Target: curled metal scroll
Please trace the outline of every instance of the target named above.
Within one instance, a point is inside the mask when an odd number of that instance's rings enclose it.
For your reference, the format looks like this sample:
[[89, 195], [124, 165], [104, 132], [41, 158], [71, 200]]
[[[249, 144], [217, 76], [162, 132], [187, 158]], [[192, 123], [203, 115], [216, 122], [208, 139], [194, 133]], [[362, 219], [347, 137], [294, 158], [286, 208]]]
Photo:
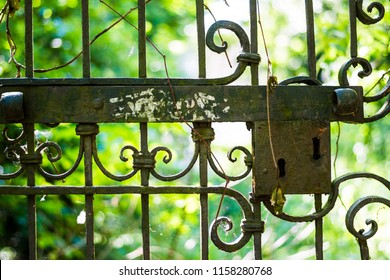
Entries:
[[367, 76], [371, 75], [372, 71], [372, 67], [369, 61], [364, 58], [360, 57], [354, 57], [350, 59], [350, 60], [343, 64], [339, 72], [339, 84], [344, 87], [348, 87], [350, 85], [348, 79], [348, 71], [352, 65], [353, 66], [355, 67], [358, 65], [362, 66], [363, 70], [359, 71], [358, 76], [361, 78], [367, 77]]
[[214, 36], [220, 28], [221, 29], [226, 29], [230, 30], [235, 33], [239, 40], [242, 47], [243, 52], [249, 52], [250, 48], [249, 38], [248, 37], [245, 32], [241, 26], [233, 22], [225, 20], [220, 20], [211, 25], [207, 33], [206, 38], [206, 44], [210, 49], [211, 50], [218, 53], [221, 53], [227, 50], [228, 46], [228, 42], [224, 42], [223, 41], [222, 46], [217, 46], [214, 41]]
[[[7, 147], [4, 152], [6, 158], [11, 161], [16, 162], [20, 162], [20, 158], [21, 156], [26, 154], [26, 150], [20, 146], [16, 145], [12, 145], [12, 146]], [[17, 170], [11, 173], [4, 174], [0, 174], [0, 179], [3, 180], [9, 180], [17, 177], [23, 173], [25, 169], [25, 165], [21, 165]]]
[[[13, 138], [8, 135], [9, 129], [8, 127], [5, 127], [2, 132], [3, 138], [7, 144], [11, 144], [4, 150], [4, 154], [6, 158], [6, 159], [19, 165], [20, 161], [20, 158], [27, 153], [21, 142], [26, 138], [26, 134], [23, 128], [20, 133], [20, 134], [15, 137], [17, 138]], [[22, 164], [16, 171], [9, 173], [4, 174], [0, 174], [0, 179], [3, 180], [7, 180], [15, 178], [22, 174], [24, 172], [25, 168]]]
[[208, 155], [208, 160], [213, 171], [219, 176], [224, 179], [228, 179], [231, 181], [235, 181], [243, 179], [249, 175], [252, 169], [253, 159], [252, 160], [252, 155], [249, 150], [244, 147], [240, 146], [236, 146], [229, 151], [227, 155], [229, 160], [234, 164], [237, 160], [238, 159], [233, 157], [233, 153], [238, 150], [244, 153], [245, 157], [244, 161], [246, 166], [246, 170], [243, 174], [236, 176], [231, 176], [226, 174], [219, 170], [219, 169], [214, 161], [214, 159], [210, 152]]
[[15, 138], [11, 138], [8, 134], [9, 128], [7, 127], [5, 127], [2, 132], [3, 137], [6, 142], [10, 144], [14, 144], [19, 143], [23, 140], [25, 139], [26, 135], [24, 130], [22, 130], [20, 134]]
[[228, 46], [227, 42], [223, 42], [221, 47], [215, 44], [214, 38], [219, 29], [226, 29], [231, 31], [238, 37], [240, 44], [242, 48], [242, 52], [238, 55], [237, 59], [238, 63], [233, 73], [229, 76], [221, 78], [209, 79], [205, 79], [202, 81], [201, 79], [193, 80], [198, 84], [217, 84], [219, 85], [228, 84], [234, 81], [240, 77], [243, 73], [247, 66], [251, 64], [259, 64], [260, 60], [260, 56], [254, 53], [250, 53], [250, 44], [249, 39], [247, 35], [242, 27], [236, 23], [230, 21], [224, 20], [220, 20], [222, 21], [217, 21], [211, 25], [206, 35], [206, 44], [210, 50], [215, 51], [213, 52], [221, 53], [227, 50]]
[[356, 15], [357, 17], [362, 23], [367, 25], [374, 24], [380, 21], [384, 18], [385, 12], [385, 8], [381, 3], [377, 2], [372, 2], [367, 8], [367, 10], [370, 14], [375, 8], [378, 12], [378, 16], [376, 17], [372, 17], [364, 11], [363, 4], [363, 0], [356, 0]]
[[376, 203], [382, 203], [390, 208], [390, 200], [382, 197], [376, 196], [368, 196], [359, 199], [350, 207], [347, 213], [345, 221], [348, 231], [358, 239], [361, 240], [366, 240], [374, 236], [378, 229], [378, 225], [376, 221], [371, 219], [367, 219], [366, 222], [367, 225], [372, 225], [368, 231], [361, 230], [357, 231], [354, 226], [354, 221], [356, 216], [360, 209], [369, 204]]
[[[257, 230], [262, 231], [262, 224], [260, 220], [258, 225], [253, 219], [253, 213], [250, 205], [247, 199], [240, 193], [234, 190], [230, 189], [226, 189], [222, 187], [216, 188], [209, 187], [204, 189], [209, 193], [217, 193], [224, 194], [233, 198], [238, 202], [241, 207], [244, 218], [242, 221], [242, 226], [241, 235], [235, 240], [231, 242], [224, 242], [220, 237], [218, 233], [218, 228], [225, 225], [224, 229], [226, 233], [233, 228], [233, 224], [230, 218], [224, 217], [219, 217], [212, 222], [210, 228], [210, 237], [215, 246], [221, 250], [228, 252], [232, 252], [236, 251], [240, 249], [248, 243], [254, 231]], [[257, 227], [249, 227], [255, 230], [246, 230], [246, 224], [257, 225]]]
[[[62, 173], [58, 173], [54, 174], [47, 171], [40, 165], [36, 166], [38, 171], [44, 178], [54, 180], [62, 180], [69, 176], [70, 175], [76, 170], [80, 163], [82, 158], [83, 152], [83, 140], [80, 140], [80, 145], [77, 157], [74, 163], [71, 168], [66, 171]], [[55, 154], [49, 153], [45, 153], [49, 161], [52, 163], [56, 162], [62, 159], [62, 149], [57, 143], [50, 141], [42, 143], [38, 146], [36, 152], [38, 153], [42, 153], [46, 150], [51, 148], [55, 148], [54, 149], [56, 153]]]
[[[103, 172], [104, 175], [113, 180], [118, 181], [123, 181], [128, 179], [132, 177], [137, 173], [139, 169], [135, 168], [128, 173], [126, 174], [120, 175], [116, 175], [107, 170], [102, 163], [98, 155], [98, 152], [96, 144], [96, 137], [94, 142], [93, 140], [92, 151], [94, 160], [99, 169]], [[133, 155], [139, 153], [139, 151], [134, 147], [130, 145], [125, 145], [125, 146], [121, 148], [120, 154], [119, 157], [121, 161], [126, 162], [128, 161], [128, 158], [124, 156], [124, 151], [129, 150], [133, 152]]]
[[[359, 57], [354, 57], [356, 58], [352, 58], [342, 66], [339, 72], [339, 81], [340, 85], [344, 87], [348, 87], [349, 83], [347, 75], [348, 70], [352, 66], [356, 67], [358, 64], [364, 68], [358, 74], [360, 78], [368, 77], [372, 72], [372, 67], [369, 61], [363, 58]], [[390, 96], [388, 98], [378, 112], [371, 116], [364, 118], [364, 122], [372, 122], [380, 119], [384, 117], [390, 113]], [[367, 96], [363, 97], [363, 102], [368, 103], [378, 101], [386, 97], [390, 92], [390, 82], [389, 80], [385, 87], [377, 94], [373, 96]]]
[[[197, 143], [195, 146], [195, 150], [194, 152], [191, 160], [187, 167], [180, 172], [174, 175], [162, 175], [159, 173], [154, 169], [151, 170], [151, 174], [157, 179], [163, 181], [173, 181], [183, 177], [184, 176], [190, 172], [194, 165], [197, 160], [199, 152], [199, 146]], [[171, 152], [168, 148], [164, 147], [158, 147], [154, 149], [153, 149], [151, 153], [155, 155], [156, 155], [156, 153], [160, 151], [164, 151], [166, 152], [168, 156], [163, 157], [163, 161], [166, 165], [167, 164], [171, 161], [172, 157], [172, 153]]]

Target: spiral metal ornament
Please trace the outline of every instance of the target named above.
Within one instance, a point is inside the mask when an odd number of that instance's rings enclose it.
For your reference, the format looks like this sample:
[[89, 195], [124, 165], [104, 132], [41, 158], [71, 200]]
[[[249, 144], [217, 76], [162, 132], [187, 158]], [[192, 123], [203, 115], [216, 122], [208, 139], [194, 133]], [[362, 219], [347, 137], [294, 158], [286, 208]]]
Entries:
[[15, 138], [12, 138], [8, 135], [9, 127], [5, 127], [2, 132], [3, 137], [6, 142], [10, 144], [15, 144], [19, 143], [26, 138], [26, 135], [24, 130], [22, 130], [20, 134]]
[[250, 42], [248, 36], [240, 25], [231, 21], [221, 20], [222, 21], [217, 21], [211, 25], [207, 32], [206, 37], [206, 44], [209, 49], [217, 53], [225, 52], [228, 48], [228, 43], [224, 41], [220, 47], [214, 42], [214, 38], [219, 29], [226, 29], [231, 31], [238, 37], [240, 44], [242, 48], [242, 52], [237, 56], [238, 63], [234, 72], [234, 73], [229, 76], [221, 78], [211, 79], [206, 79], [207, 84], [228, 84], [234, 81], [240, 77], [243, 73], [248, 65], [253, 64], [259, 64], [260, 60], [260, 56], [256, 53], [250, 53]]
[[[26, 153], [25, 149], [20, 146], [14, 145], [7, 147], [4, 152], [4, 154], [7, 159], [16, 163], [20, 163], [20, 159], [23, 155], [27, 154]], [[11, 173], [1, 174], [0, 175], [0, 179], [3, 180], [9, 180], [17, 177], [23, 173], [25, 169], [25, 165], [21, 165], [17, 170]]]
[[376, 221], [371, 219], [366, 219], [366, 225], [371, 225], [370, 229], [366, 231], [362, 230], [356, 230], [354, 226], [354, 222], [357, 214], [364, 206], [375, 203], [380, 203], [385, 205], [390, 208], [390, 200], [382, 197], [376, 196], [368, 196], [360, 199], [353, 204], [349, 209], [347, 213], [345, 221], [348, 231], [358, 239], [362, 240], [366, 240], [374, 236], [378, 229], [378, 225]]
[[340, 86], [347, 87], [349, 86], [348, 73], [349, 68], [352, 66], [356, 67], [358, 65], [362, 66], [363, 70], [359, 71], [358, 76], [361, 78], [368, 77], [372, 72], [372, 67], [370, 62], [364, 58], [360, 57], [355, 57], [350, 59], [350, 60], [343, 64], [339, 72], [339, 82]]
[[[83, 153], [83, 144], [82, 146], [83, 141], [80, 141], [80, 145], [77, 157], [74, 163], [71, 168], [66, 171], [62, 173], [58, 173], [54, 174], [47, 171], [40, 165], [37, 165], [37, 170], [44, 178], [54, 180], [62, 180], [70, 175], [76, 170], [80, 163], [82, 159]], [[37, 147], [37, 153], [40, 154], [45, 153], [49, 161], [52, 163], [62, 160], [62, 149], [57, 143], [50, 141], [47, 142], [43, 143]], [[51, 152], [54, 147], [55, 155]], [[50, 148], [50, 152], [44, 152], [49, 150]]]
[[[138, 171], [139, 170], [138, 168], [134, 168], [133, 170], [126, 174], [120, 175], [116, 175], [112, 173], [105, 168], [98, 155], [98, 152], [96, 144], [96, 138], [93, 142], [92, 151], [93, 149], [93, 157], [96, 164], [103, 174], [109, 178], [116, 181], [123, 181], [129, 179], [135, 175]], [[124, 152], [128, 150], [129, 150], [133, 152], [133, 156], [139, 154], [139, 151], [134, 147], [130, 145], [127, 145], [121, 148], [119, 157], [122, 162], [127, 162], [128, 158], [124, 156]]]
[[229, 151], [227, 155], [229, 160], [233, 163], [237, 162], [237, 158], [233, 157], [233, 153], [236, 151], [240, 151], [244, 153], [245, 157], [244, 162], [246, 167], [246, 171], [242, 174], [237, 176], [231, 176], [226, 174], [219, 170], [219, 169], [214, 161], [214, 159], [211, 154], [210, 152], [208, 155], [208, 160], [213, 171], [219, 176], [224, 179], [228, 179], [231, 181], [235, 181], [243, 179], [247, 177], [250, 173], [252, 169], [253, 159], [252, 155], [249, 150], [244, 147], [240, 146], [236, 146]]
[[384, 18], [385, 12], [385, 8], [381, 3], [377, 2], [372, 2], [367, 8], [367, 10], [370, 14], [374, 9], [378, 11], [378, 16], [374, 17], [372, 17], [364, 11], [363, 4], [363, 0], [356, 0], [356, 6], [357, 18], [364, 24], [369, 25], [374, 24], [380, 21]]
[[236, 200], [239, 204], [241, 208], [244, 217], [241, 223], [241, 232], [240, 236], [231, 242], [224, 242], [220, 237], [218, 233], [218, 228], [222, 227], [226, 233], [230, 231], [233, 227], [233, 223], [230, 218], [226, 217], [218, 217], [211, 223], [210, 230], [210, 237], [215, 246], [220, 249], [227, 252], [232, 252], [236, 251], [240, 249], [248, 243], [252, 235], [256, 231], [263, 231], [264, 224], [260, 221], [254, 221], [254, 215], [251, 206], [246, 198], [240, 193], [236, 191], [231, 189], [219, 188], [215, 188], [207, 187], [209, 188], [203, 188], [209, 192], [224, 194]]
[[226, 217], [218, 217], [217, 219], [213, 221], [210, 230], [210, 236], [212, 241], [216, 247], [227, 252], [233, 252], [238, 250], [245, 246], [249, 241], [253, 233], [249, 232], [242, 232], [240, 236], [235, 241], [227, 243], [223, 242], [220, 237], [218, 233], [218, 227], [223, 227], [225, 232], [229, 232], [233, 227], [233, 223], [232, 223], [231, 219], [230, 219]]
[[[173, 181], [183, 177], [184, 176], [189, 173], [195, 164], [197, 160], [199, 153], [199, 145], [197, 144], [196, 143], [194, 152], [191, 160], [187, 167], [180, 172], [174, 175], [163, 175], [159, 173], [154, 169], [151, 170], [151, 174], [157, 179], [163, 181]], [[166, 152], [167, 154], [163, 159], [163, 163], [167, 164], [171, 161], [172, 157], [172, 153], [168, 148], [164, 147], [158, 147], [154, 149], [153, 149], [151, 153], [155, 155], [159, 152], [162, 151]]]

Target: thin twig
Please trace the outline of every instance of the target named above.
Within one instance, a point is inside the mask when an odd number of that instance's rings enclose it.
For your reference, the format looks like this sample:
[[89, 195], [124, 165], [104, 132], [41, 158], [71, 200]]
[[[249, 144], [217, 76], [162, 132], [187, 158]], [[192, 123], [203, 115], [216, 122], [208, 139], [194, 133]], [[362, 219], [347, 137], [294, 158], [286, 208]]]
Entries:
[[[339, 120], [337, 123], [337, 136], [335, 144], [335, 155], [333, 163], [334, 175], [335, 180], [337, 178], [337, 174], [336, 163], [338, 158], [339, 148], [339, 142], [341, 135], [341, 128]], [[343, 207], [347, 212], [347, 208], [339, 192], [338, 197]]]
[[335, 155], [333, 163], [334, 174], [334, 178], [337, 178], [336, 162], [338, 157], [339, 149], [339, 142], [341, 134], [341, 130], [340, 123], [341, 122], [337, 121], [337, 136], [335, 144]]
[[272, 69], [272, 64], [268, 50], [267, 44], [264, 31], [261, 20], [259, 4], [257, 0], [257, 5], [258, 21], [261, 33], [262, 38], [267, 59], [267, 79], [266, 94], [267, 116], [268, 134], [270, 147], [272, 158], [276, 171], [277, 179], [279, 176], [278, 167], [274, 150], [272, 138], [272, 133], [270, 115], [270, 95], [272, 94], [274, 86], [275, 86], [277, 82], [276, 77], [273, 76]]

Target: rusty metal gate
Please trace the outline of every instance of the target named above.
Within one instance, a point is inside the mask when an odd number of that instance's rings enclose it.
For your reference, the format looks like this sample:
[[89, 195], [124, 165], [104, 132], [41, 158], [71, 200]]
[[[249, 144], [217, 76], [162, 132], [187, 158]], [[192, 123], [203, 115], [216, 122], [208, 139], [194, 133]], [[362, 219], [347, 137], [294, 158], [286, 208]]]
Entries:
[[[333, 208], [339, 196], [339, 185], [356, 178], [366, 178], [377, 181], [390, 190], [390, 181], [372, 173], [351, 173], [331, 180], [330, 122], [367, 123], [384, 118], [390, 112], [389, 83], [375, 96], [365, 96], [362, 86], [349, 84], [348, 72], [351, 67], [362, 66], [361, 77], [370, 75], [372, 67], [369, 61], [358, 55], [358, 39], [357, 26], [359, 22], [365, 25], [375, 24], [385, 18], [385, 6], [377, 2], [370, 3], [367, 13], [362, 0], [349, 0], [349, 25], [350, 59], [344, 63], [339, 71], [339, 85], [323, 85], [317, 78], [313, 0], [305, 0], [308, 75], [295, 77], [277, 83], [269, 71], [266, 84], [259, 85], [259, 64], [267, 65], [268, 57], [260, 57], [259, 52], [262, 27], [259, 23], [259, 0], [249, 0], [248, 22], [249, 30], [245, 30], [237, 23], [227, 20], [217, 20], [206, 28], [204, 0], [193, 0], [196, 11], [196, 25], [198, 77], [189, 79], [168, 77], [149, 79], [147, 71], [147, 45], [152, 43], [146, 35], [146, 6], [154, 2], [141, 0], [132, 11], [137, 14], [139, 76], [135, 78], [91, 78], [90, 37], [90, 0], [81, 0], [82, 32], [82, 78], [36, 78], [34, 65], [33, 0], [21, 2], [25, 23], [25, 77], [0, 79], [1, 104], [0, 123], [5, 124], [22, 123], [23, 131], [16, 137], [9, 136], [6, 128], [3, 133], [3, 140], [6, 144], [4, 157], [18, 166], [10, 173], [4, 172], [0, 177], [5, 182], [0, 187], [0, 195], [27, 196], [28, 212], [29, 259], [37, 259], [37, 197], [43, 195], [81, 195], [85, 196], [86, 254], [87, 259], [95, 259], [94, 199], [106, 194], [139, 194], [142, 206], [142, 255], [144, 259], [151, 259], [150, 216], [151, 197], [158, 194], [185, 194], [198, 196], [200, 201], [200, 256], [208, 260], [210, 245], [227, 252], [235, 252], [252, 241], [254, 259], [262, 259], [262, 237], [265, 225], [264, 216], [266, 212], [282, 220], [296, 223], [311, 222], [315, 224], [315, 250], [317, 259], [324, 259], [323, 231], [327, 229], [322, 220]], [[153, 123], [183, 123], [190, 127], [194, 150], [187, 167], [173, 175], [162, 175], [157, 167], [157, 156], [163, 154], [165, 163], [171, 162], [172, 152], [165, 146], [151, 147], [148, 141], [148, 127]], [[126, 152], [132, 154], [132, 170], [120, 175], [108, 170], [99, 156], [98, 142], [99, 126], [107, 123], [139, 123], [139, 146], [127, 145], [121, 149], [120, 159], [127, 162]], [[230, 160], [235, 161], [232, 152], [242, 152], [244, 156], [244, 173], [236, 176], [228, 175], [214, 155], [212, 145], [215, 135], [212, 123], [228, 123], [244, 122], [251, 133], [252, 150], [241, 146], [235, 147], [228, 155]], [[59, 144], [51, 141], [38, 143], [35, 132], [37, 124], [44, 124], [54, 129], [61, 123], [77, 124], [74, 132], [79, 142], [78, 154], [71, 168], [65, 171], [51, 172], [43, 166], [43, 161], [60, 162], [63, 151]], [[217, 33], [223, 29], [233, 32], [240, 42], [241, 50], [236, 56], [237, 64], [232, 73], [224, 77], [210, 78], [206, 77], [206, 49], [222, 54], [229, 46], [224, 42], [220, 45], [216, 42]], [[368, 196], [360, 199], [349, 208], [345, 219], [347, 229], [357, 239], [362, 259], [369, 259], [367, 240], [374, 236], [378, 227], [374, 220], [367, 220], [368, 230], [357, 230], [354, 225], [355, 217], [361, 208], [374, 202], [390, 206], [390, 200], [379, 196]], [[241, 218], [241, 234], [228, 243], [221, 235], [220, 227], [229, 231], [233, 225], [231, 218], [210, 213], [209, 195], [216, 195], [222, 200], [229, 197], [238, 203], [242, 213], [230, 213]], [[308, 195], [314, 195], [314, 212], [306, 215], [289, 214], [284, 211], [285, 195]], [[80, 178], [80, 185], [36, 185], [37, 176], [52, 182], [60, 182], [79, 169], [83, 170], [84, 178]], [[241, 180], [252, 177], [251, 193], [242, 193], [229, 186], [230, 182]], [[192, 186], [183, 186], [177, 183], [193, 169], [198, 169], [198, 183]], [[366, 116], [363, 104], [385, 100], [383, 107], [374, 115]], [[101, 172], [114, 183], [105, 185], [94, 185], [94, 172]], [[232, 85], [246, 70], [250, 72], [250, 85]], [[223, 184], [215, 186], [209, 183], [209, 174], [211, 170], [222, 178]], [[11, 179], [24, 176], [26, 180], [24, 185], [7, 184]], [[125, 182], [137, 175], [140, 183], [131, 186]], [[165, 183], [161, 186], [152, 186], [150, 177]], [[11, 13], [16, 1], [5, 1]], [[372, 10], [378, 11], [378, 17], [369, 16]], [[118, 20], [125, 20], [126, 15], [117, 15]], [[23, 70], [22, 65], [17, 65], [18, 71]]]

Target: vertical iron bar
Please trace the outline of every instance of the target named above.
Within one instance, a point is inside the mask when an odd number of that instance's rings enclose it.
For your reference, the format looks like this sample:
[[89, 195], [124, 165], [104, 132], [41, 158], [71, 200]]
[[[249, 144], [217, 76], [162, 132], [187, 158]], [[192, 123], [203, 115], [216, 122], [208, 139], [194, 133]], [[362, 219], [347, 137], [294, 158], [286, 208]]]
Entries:
[[[258, 37], [257, 6], [257, 0], [250, 0], [250, 26], [251, 48], [251, 52], [254, 53], [258, 53]], [[258, 65], [256, 64], [251, 64], [251, 81], [252, 85], [258, 85], [259, 81], [258, 72]]]
[[197, 27], [197, 31], [198, 53], [198, 64], [199, 72], [198, 74], [199, 78], [206, 78], [206, 57], [205, 36], [205, 32], [204, 11], [204, 1], [202, 0], [196, 0], [196, 11]]
[[[201, 250], [201, 259], [206, 261], [209, 257], [209, 235], [208, 231], [209, 221], [209, 215], [208, 194], [200, 194], [200, 230], [201, 238], [200, 236]], [[199, 165], [200, 187], [208, 187], [208, 162], [209, 146], [210, 142], [206, 140], [201, 140], [195, 144], [199, 145]], [[207, 127], [211, 127], [211, 123], [194, 123], [194, 129]]]
[[[305, 0], [306, 14], [307, 38], [307, 46], [308, 62], [308, 66], [309, 76], [315, 79], [317, 74], [316, 71], [316, 61], [315, 38], [314, 13], [313, 4], [313, 0]], [[315, 227], [316, 231], [315, 240], [316, 260], [323, 260], [323, 219], [321, 218], [316, 220], [315, 221]], [[321, 194], [315, 194], [315, 210], [320, 211], [322, 207], [322, 201]]]
[[90, 76], [90, 45], [89, 41], [90, 37], [89, 28], [89, 0], [82, 0], [82, 42], [83, 48], [82, 46], [83, 52], [83, 77], [85, 78], [89, 78]]
[[[37, 234], [36, 211], [36, 195], [30, 195], [27, 197], [28, 203], [28, 227], [29, 249], [29, 259], [33, 260], [37, 260]], [[27, 138], [27, 151], [28, 155], [33, 155], [35, 152], [35, 141], [34, 124], [25, 124], [23, 125]], [[27, 164], [26, 169], [27, 179], [27, 183], [28, 187], [35, 187], [35, 168], [34, 164]]]
[[[143, 249], [143, 256], [145, 260], [150, 260], [151, 256], [150, 255], [150, 235], [149, 231], [150, 225], [149, 197], [150, 196], [146, 194], [142, 194], [141, 197], [142, 219], [142, 227]], [[146, 154], [148, 153], [148, 128], [147, 123], [140, 123], [140, 133], [141, 149], [141, 153]], [[149, 186], [149, 178], [150, 174], [148, 169], [142, 168], [141, 171], [141, 186]]]
[[[254, 259], [257, 260], [262, 260], [262, 232], [254, 232], [253, 235], [253, 241]], [[255, 221], [261, 222], [262, 217], [261, 214], [261, 200], [253, 195], [251, 201], [253, 209], [254, 217], [253, 216], [254, 220]]]
[[351, 58], [357, 57], [358, 53], [357, 48], [357, 19], [356, 4], [356, 0], [350, 0], [349, 2], [350, 30], [350, 52]]
[[[315, 230], [316, 228], [315, 236], [315, 240], [316, 258], [318, 260], [323, 260], [323, 219], [321, 218], [315, 220]], [[321, 194], [315, 194], [315, 207], [316, 211], [320, 211], [322, 208], [322, 199]]]
[[[250, 25], [251, 47], [251, 53], [258, 53], [258, 21], [257, 17], [258, 13], [257, 6], [257, 0], [250, 0], [250, 11], [249, 9], [250, 17]], [[253, 240], [254, 260], [262, 260], [262, 232], [255, 232], [253, 236]], [[261, 221], [261, 202], [253, 196], [251, 200], [254, 216], [254, 221]], [[259, 85], [258, 68], [258, 64], [251, 64], [251, 85]]]
[[33, 41], [34, 43], [33, 36], [33, 13], [32, 0], [26, 0], [25, 3], [25, 43], [26, 71], [25, 75], [29, 78], [33, 78], [34, 76], [34, 64]]
[[[367, 240], [359, 239], [357, 239], [357, 241], [359, 245], [360, 250], [361, 260], [369, 260], [370, 258], [369, 252], [369, 248], [367, 242]], [[360, 233], [363, 233], [364, 231], [365, 230], [361, 230]]]
[[[86, 213], [86, 237], [87, 255], [87, 259], [93, 260], [95, 258], [94, 235], [94, 215], [93, 202], [94, 196], [91, 194], [85, 195]], [[85, 135], [84, 138], [84, 167], [85, 185], [86, 187], [93, 186], [92, 163], [92, 143], [95, 139], [95, 136], [91, 135]]]
[[307, 43], [308, 65], [309, 76], [313, 78], [316, 78], [316, 60], [315, 39], [315, 33], [314, 18], [313, 1], [311, 0], [305, 0], [306, 13]]
[[146, 7], [145, 0], [138, 0], [138, 42], [139, 64], [139, 77], [142, 78], [146, 78], [147, 76], [146, 61]]

